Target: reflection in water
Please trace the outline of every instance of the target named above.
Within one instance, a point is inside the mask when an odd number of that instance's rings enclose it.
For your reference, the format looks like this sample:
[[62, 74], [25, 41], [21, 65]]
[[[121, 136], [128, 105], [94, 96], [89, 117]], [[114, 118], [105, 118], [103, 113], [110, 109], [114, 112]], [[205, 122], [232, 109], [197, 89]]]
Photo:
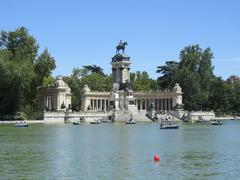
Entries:
[[[28, 128], [20, 129], [5, 125], [0, 127], [0, 177], [4, 179], [81, 179], [196, 179], [236, 179], [238, 174], [238, 167], [240, 159], [240, 144], [238, 142], [240, 122], [236, 121], [226, 121], [223, 126], [218, 127], [207, 124], [184, 124], [177, 130], [160, 130], [158, 125], [154, 123], [139, 123], [130, 126], [125, 124], [111, 124], [89, 125], [73, 126], [69, 124], [55, 125], [32, 125]], [[159, 154], [161, 159], [159, 163], [153, 163], [153, 154]]]

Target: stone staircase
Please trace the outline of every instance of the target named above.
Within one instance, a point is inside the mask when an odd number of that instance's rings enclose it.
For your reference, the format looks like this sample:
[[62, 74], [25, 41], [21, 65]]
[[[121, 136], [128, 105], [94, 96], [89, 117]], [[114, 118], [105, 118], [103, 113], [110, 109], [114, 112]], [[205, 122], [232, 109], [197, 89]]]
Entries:
[[132, 116], [134, 121], [141, 122], [152, 122], [152, 120], [147, 117], [146, 116], [146, 112], [144, 111], [127, 110], [119, 110], [116, 115], [116, 117], [115, 121], [118, 122], [124, 122], [130, 120], [131, 116]]
[[135, 111], [131, 111], [132, 115], [133, 115], [133, 119], [136, 121], [148, 122], [152, 122], [153, 121], [146, 116], [146, 111], [144, 110], [141, 111], [137, 110]]
[[167, 113], [165, 113], [160, 114], [162, 113], [158, 114], [157, 113], [158, 121], [179, 121], [181, 120], [169, 112], [165, 112]]

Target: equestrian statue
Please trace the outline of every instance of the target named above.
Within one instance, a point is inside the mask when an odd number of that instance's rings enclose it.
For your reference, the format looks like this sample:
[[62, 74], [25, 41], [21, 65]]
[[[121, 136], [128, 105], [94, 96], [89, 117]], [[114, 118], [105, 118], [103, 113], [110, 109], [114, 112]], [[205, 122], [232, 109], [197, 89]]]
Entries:
[[121, 39], [119, 43], [116, 47], [116, 54], [120, 54], [119, 53], [121, 49], [123, 54], [124, 54], [125, 46], [128, 45], [127, 42], [122, 42]]

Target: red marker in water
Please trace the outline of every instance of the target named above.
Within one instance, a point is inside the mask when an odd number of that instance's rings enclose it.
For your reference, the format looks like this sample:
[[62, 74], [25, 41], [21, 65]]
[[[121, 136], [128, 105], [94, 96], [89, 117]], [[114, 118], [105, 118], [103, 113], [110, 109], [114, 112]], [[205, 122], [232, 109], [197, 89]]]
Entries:
[[159, 155], [155, 154], [157, 155], [154, 155], [154, 160], [155, 162], [159, 162], [160, 160], [160, 159]]

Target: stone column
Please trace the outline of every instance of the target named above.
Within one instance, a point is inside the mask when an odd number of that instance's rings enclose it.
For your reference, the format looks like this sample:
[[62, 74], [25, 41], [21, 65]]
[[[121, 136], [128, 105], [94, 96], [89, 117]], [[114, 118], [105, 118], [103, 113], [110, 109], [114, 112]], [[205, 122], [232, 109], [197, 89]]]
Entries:
[[167, 110], [169, 110], [169, 98], [167, 98]]
[[164, 106], [163, 98], [161, 98], [161, 110], [165, 109], [164, 108], [164, 107], [163, 104]]
[[104, 99], [104, 111], [106, 111], [106, 99]]
[[172, 111], [173, 107], [173, 101], [171, 97], [170, 99], [170, 108]]
[[167, 108], [167, 97], [165, 100], [165, 110], [169, 110]]
[[99, 110], [98, 106], [99, 108], [98, 100], [97, 98], [96, 103], [97, 106], [96, 109], [98, 111]]
[[98, 104], [99, 102], [99, 106], [98, 110], [101, 111], [102, 104], [101, 103], [101, 99], [97, 100], [99, 101]]
[[166, 110], [165, 105], [165, 98], [162, 99], [163, 103], [163, 110]]
[[153, 101], [154, 106], [154, 110], [158, 109], [157, 108], [156, 98], [154, 98]]
[[158, 99], [156, 97], [155, 102], [156, 106], [155, 104], [155, 110], [159, 110], [158, 105]]
[[168, 98], [166, 98], [166, 110], [168, 110], [168, 104], [169, 106], [168, 99]]
[[102, 99], [102, 103], [101, 101], [102, 105], [102, 111], [104, 111], [104, 107], [105, 103], [104, 104], [105, 99]]
[[145, 111], [147, 109], [146, 104], [146, 100], [148, 99], [145, 99], [144, 101], [145, 107]]
[[[93, 110], [93, 99], [90, 99], [90, 106]], [[85, 110], [87, 110], [87, 107], [85, 107]]]

